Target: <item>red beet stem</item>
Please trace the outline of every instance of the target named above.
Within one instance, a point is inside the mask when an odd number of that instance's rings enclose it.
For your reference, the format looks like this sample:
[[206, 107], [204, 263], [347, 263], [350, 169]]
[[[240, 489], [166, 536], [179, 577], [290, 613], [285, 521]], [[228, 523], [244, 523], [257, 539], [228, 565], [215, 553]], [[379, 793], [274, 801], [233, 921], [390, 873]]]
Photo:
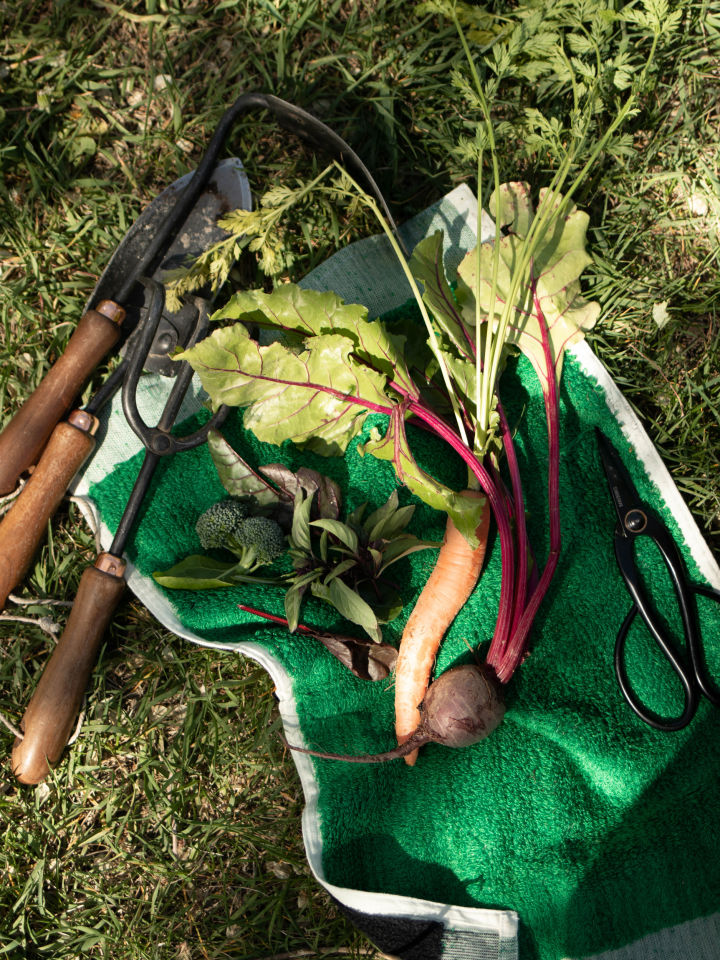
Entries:
[[[288, 626], [288, 620], [284, 617], [272, 614], [244, 604], [237, 604], [238, 608], [244, 611], [260, 617], [283, 625]], [[298, 631], [306, 633], [315, 633], [312, 629], [302, 624], [298, 624], [296, 628]]]
[[533, 290], [534, 306], [540, 321], [543, 350], [548, 374], [547, 385], [543, 390], [545, 403], [548, 438], [548, 491], [550, 538], [549, 554], [539, 582], [534, 590], [510, 639], [497, 664], [497, 676], [501, 683], [507, 683], [522, 660], [527, 644], [528, 636], [535, 616], [552, 580], [559, 558], [561, 546], [559, 476], [560, 445], [559, 430], [559, 405], [557, 380], [550, 342], [548, 326], [538, 298], [536, 284], [533, 279]]

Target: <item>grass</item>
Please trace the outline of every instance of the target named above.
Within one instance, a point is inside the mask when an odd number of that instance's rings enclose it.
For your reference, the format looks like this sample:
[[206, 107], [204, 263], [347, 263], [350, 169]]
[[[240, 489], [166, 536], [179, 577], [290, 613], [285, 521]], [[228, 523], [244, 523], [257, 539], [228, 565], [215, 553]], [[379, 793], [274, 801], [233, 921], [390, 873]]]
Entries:
[[[88, 294], [129, 224], [157, 192], [196, 162], [220, 114], [241, 89], [267, 89], [313, 110], [359, 149], [402, 220], [473, 174], [453, 146], [469, 131], [467, 110], [449, 88], [448, 73], [461, 57], [449, 23], [395, 0], [318, 0], [186, 5], [176, 1], [52, 3], [1, 3], [0, 108], [3, 207], [0, 216], [0, 398], [7, 419], [30, 393], [69, 338]], [[278, 744], [271, 683], [259, 668], [234, 656], [191, 647], [163, 631], [130, 596], [115, 619], [93, 681], [80, 737], [51, 779], [37, 789], [19, 788], [7, 772], [0, 787], [0, 956], [15, 958], [248, 958], [278, 955], [374, 957], [375, 949], [347, 923], [308, 873], [300, 836], [301, 793], [292, 763]], [[720, 343], [718, 335], [720, 188], [716, 151], [720, 20], [710, 6], [683, 1], [678, 34], [660, 48], [640, 110], [579, 201], [592, 215], [593, 293], [604, 305], [604, 320], [590, 340], [640, 415], [716, 553], [720, 557]], [[95, 547], [75, 505], [64, 505], [21, 592], [25, 598], [70, 598]], [[567, 89], [523, 79], [528, 53], [495, 108], [506, 124], [503, 175], [546, 183], [551, 155], [522, 146], [522, 105], [531, 101], [551, 117], [568, 109]], [[289, 137], [255, 116], [237, 127], [230, 150], [242, 158], [258, 193], [277, 180], [308, 179], [318, 164]], [[0, 711], [16, 724], [52, 643], [35, 624], [0, 621]], [[341, 216], [326, 232], [287, 228], [298, 275], [372, 227], [363, 217]], [[63, 611], [38, 599], [21, 613], [62, 621]], [[263, 282], [252, 262], [244, 265], [246, 282]], [[13, 736], [2, 731], [0, 745], [9, 754]], [[613, 113], [609, 94], [598, 121]]]

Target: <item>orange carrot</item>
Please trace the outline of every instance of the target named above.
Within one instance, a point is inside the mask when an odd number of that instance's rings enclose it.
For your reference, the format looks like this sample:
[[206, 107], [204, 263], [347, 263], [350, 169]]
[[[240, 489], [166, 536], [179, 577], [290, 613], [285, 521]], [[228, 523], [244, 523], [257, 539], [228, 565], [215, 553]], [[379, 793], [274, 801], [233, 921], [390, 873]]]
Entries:
[[[473, 550], [448, 517], [443, 544], [439, 551], [435, 566], [422, 591], [409, 618], [401, 639], [395, 677], [395, 725], [398, 744], [404, 743], [420, 724], [419, 706], [425, 696], [438, 650], [445, 633], [471, 594], [480, 576], [485, 556], [491, 512], [486, 498], [480, 522], [476, 530], [480, 545]], [[417, 749], [405, 757], [405, 762], [413, 766], [417, 757]], [[468, 491], [469, 495], [482, 496], [476, 491]]]

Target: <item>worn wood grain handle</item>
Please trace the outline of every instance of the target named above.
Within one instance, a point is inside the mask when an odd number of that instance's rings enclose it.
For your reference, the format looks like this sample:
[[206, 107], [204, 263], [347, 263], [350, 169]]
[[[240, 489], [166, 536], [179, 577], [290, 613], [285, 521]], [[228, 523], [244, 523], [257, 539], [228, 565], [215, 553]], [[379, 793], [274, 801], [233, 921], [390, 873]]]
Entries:
[[124, 590], [124, 562], [109, 554], [101, 554], [95, 565], [85, 570], [65, 629], [46, 666], [21, 722], [22, 740], [16, 739], [12, 753], [11, 765], [14, 774], [22, 784], [36, 784], [42, 781], [60, 758], [73, 729], [105, 631]]
[[0, 435], [0, 497], [14, 490], [22, 473], [36, 463], [53, 429], [77, 398], [84, 384], [96, 366], [118, 341], [121, 333], [120, 325], [125, 315], [123, 308], [111, 301], [102, 301], [96, 310], [91, 310], [83, 315], [64, 352], [51, 368], [40, 384]]
[[93, 449], [95, 441], [92, 434], [98, 422], [83, 410], [73, 411], [67, 421], [57, 425], [32, 475], [15, 501], [0, 523], [0, 610], [4, 606], [8, 595], [23, 579], [46, 531], [48, 521], [55, 513], [73, 477]]

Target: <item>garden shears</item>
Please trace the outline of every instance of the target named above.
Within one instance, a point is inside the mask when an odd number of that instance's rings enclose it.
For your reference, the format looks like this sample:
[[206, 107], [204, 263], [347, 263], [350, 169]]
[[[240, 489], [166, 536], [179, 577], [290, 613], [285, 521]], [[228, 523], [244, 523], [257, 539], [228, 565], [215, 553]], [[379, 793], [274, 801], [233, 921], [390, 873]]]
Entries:
[[[249, 192], [233, 204], [231, 192], [212, 187], [224, 164], [235, 164], [229, 173], [232, 181], [243, 169], [237, 160], [218, 162], [218, 156], [237, 118], [248, 111], [268, 110], [281, 125], [332, 156], [359, 175], [379, 203], [392, 230], [398, 232], [384, 198], [367, 168], [343, 139], [306, 111], [269, 94], [243, 93], [223, 115], [195, 172], [172, 185], [146, 211], [116, 252], [90, 298], [84, 314], [63, 355], [0, 436], [0, 494], [13, 488], [22, 472], [35, 465], [34, 471], [0, 526], [0, 607], [27, 570], [46, 524], [72, 478], [94, 447], [95, 414], [122, 383], [123, 409], [128, 423], [145, 447], [144, 461], [110, 548], [84, 572], [69, 619], [21, 721], [22, 736], [15, 741], [12, 760], [13, 771], [22, 783], [39, 783], [60, 759], [85, 691], [105, 631], [124, 589], [124, 552], [159, 460], [205, 442], [208, 430], [225, 415], [222, 409], [201, 429], [184, 438], [171, 432], [193, 373], [188, 364], [171, 359], [175, 346], [195, 343], [207, 334], [209, 302], [198, 296], [173, 315], [165, 312], [164, 270], [185, 261], [201, 232], [201, 250], [215, 240], [216, 218], [242, 205], [249, 210]], [[142, 369], [176, 378], [157, 427], [147, 427], [136, 405], [136, 390]], [[58, 425], [97, 363], [113, 348], [126, 341], [126, 357], [92, 401]], [[188, 221], [202, 193], [220, 197], [220, 207], [200, 232]]]
[[[605, 435], [597, 430], [597, 439], [601, 457], [618, 520], [614, 534], [615, 555], [620, 572], [633, 602], [617, 634], [614, 656], [615, 671], [623, 695], [629, 706], [641, 720], [656, 730], [667, 732], [682, 730], [693, 718], [703, 695], [716, 707], [720, 707], [720, 691], [709, 675], [704, 658], [695, 598], [698, 594], [720, 602], [720, 590], [690, 582], [680, 552], [668, 529], [646, 502], [640, 497], [618, 452]], [[675, 717], [663, 717], [651, 710], [639, 697], [628, 677], [625, 656], [628, 633], [638, 613], [665, 658], [681, 683], [684, 697], [683, 713]], [[643, 584], [635, 555], [635, 544], [639, 537], [649, 538], [659, 550], [672, 582], [684, 633], [684, 646], [677, 643], [667, 625], [656, 609]]]
[[[95, 367], [113, 350], [130, 348], [149, 309], [149, 289], [142, 279], [153, 278], [163, 284], [169, 271], [196, 257], [213, 243], [228, 235], [217, 225], [217, 220], [235, 208], [251, 209], [251, 190], [241, 163], [236, 158], [218, 159], [235, 122], [246, 112], [268, 110], [284, 128], [337, 159], [360, 178], [375, 197], [394, 232], [398, 231], [384, 198], [368, 169], [346, 142], [321, 121], [295, 105], [268, 94], [243, 93], [223, 115], [196, 170], [175, 181], [158, 196], [133, 225], [113, 255], [86, 304], [85, 311], [63, 353], [28, 400], [0, 433], [0, 496], [11, 493], [23, 473], [32, 469], [31, 477], [0, 525], [0, 608], [25, 575], [41, 539], [70, 482], [95, 447], [96, 413], [121, 385], [125, 370], [122, 362], [88, 404], [67, 414]], [[171, 356], [176, 347], [185, 346], [197, 321], [197, 307], [188, 301], [173, 313], [163, 307], [150, 347], [143, 353], [144, 369], [172, 378], [178, 373]]]

